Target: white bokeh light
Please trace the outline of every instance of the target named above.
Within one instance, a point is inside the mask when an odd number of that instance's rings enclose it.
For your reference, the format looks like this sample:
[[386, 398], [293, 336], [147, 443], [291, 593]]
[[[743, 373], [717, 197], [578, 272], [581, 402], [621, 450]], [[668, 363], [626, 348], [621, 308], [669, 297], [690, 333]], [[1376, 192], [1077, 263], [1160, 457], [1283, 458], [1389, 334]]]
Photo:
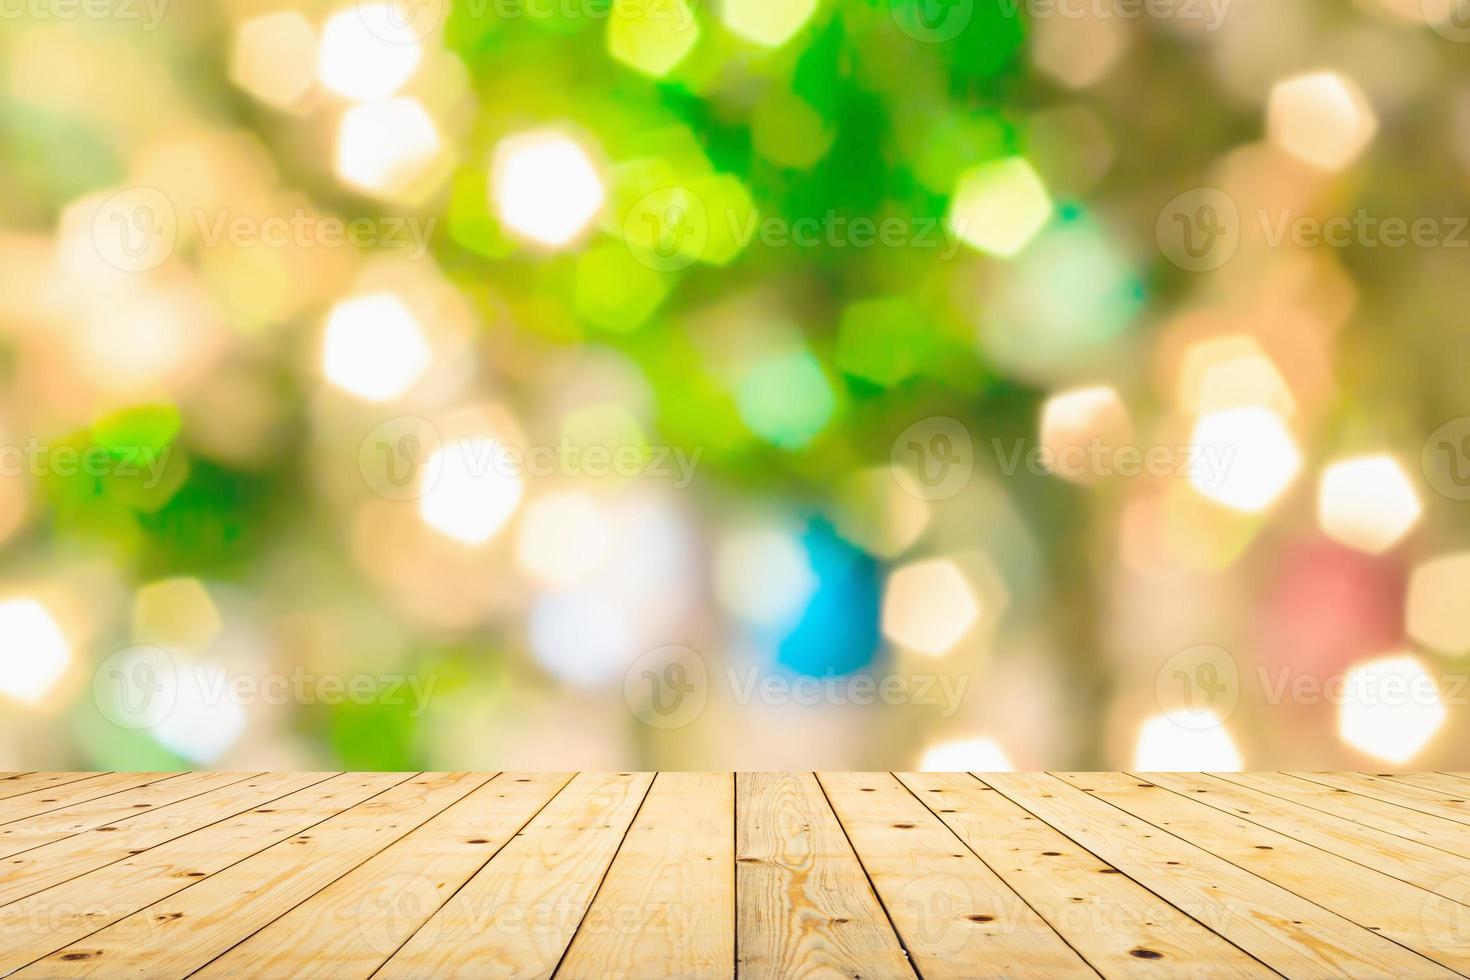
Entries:
[[246, 728], [245, 709], [232, 697], [229, 672], [220, 665], [193, 663], [179, 658], [176, 662], [172, 702], [153, 728], [154, 737], [163, 746], [196, 764], [209, 764], [219, 759], [235, 745]]
[[0, 602], [0, 694], [21, 702], [34, 703], [45, 697], [65, 673], [72, 656], [68, 641], [46, 607], [34, 599], [23, 598]]
[[882, 634], [895, 645], [932, 657], [940, 657], [954, 648], [979, 619], [981, 608], [974, 589], [957, 563], [947, 559], [931, 559], [908, 564], [894, 571], [887, 582], [882, 609]]
[[497, 214], [508, 229], [537, 244], [551, 248], [565, 247], [580, 236], [594, 221], [602, 209], [606, 194], [603, 180], [587, 150], [577, 140], [557, 129], [528, 132], [506, 138], [496, 147], [491, 184], [491, 196]]
[[804, 609], [817, 583], [805, 549], [795, 536], [776, 529], [760, 528], [734, 533], [721, 542], [716, 556], [715, 575], [716, 594], [724, 607], [743, 622], [754, 626], [777, 627], [790, 622]]
[[323, 339], [322, 374], [333, 385], [368, 401], [384, 401], [399, 397], [416, 382], [430, 363], [431, 351], [418, 320], [398, 297], [390, 293], [379, 293], [350, 298], [338, 303], [329, 315]]
[[1005, 752], [996, 741], [986, 738], [973, 738], [941, 742], [930, 746], [924, 751], [919, 768], [925, 772], [1014, 772], [1014, 766]]
[[1196, 424], [1191, 442], [1196, 451], [1211, 453], [1221, 463], [1220, 467], [1193, 467], [1189, 481], [1200, 494], [1226, 507], [1243, 512], [1257, 512], [1266, 509], [1290, 486], [1300, 472], [1302, 462], [1300, 453], [1290, 433], [1276, 414], [1262, 407], [1245, 407], [1206, 414]]
[[443, 535], [467, 545], [481, 545], [494, 537], [519, 505], [523, 490], [522, 480], [499, 441], [489, 436], [471, 436], [451, 442], [434, 452], [422, 472], [433, 480], [419, 499], [419, 513], [425, 524]]
[[574, 586], [584, 580], [602, 565], [610, 550], [612, 537], [607, 518], [595, 500], [588, 494], [569, 491], [543, 497], [528, 504], [520, 524], [517, 558], [522, 567], [543, 584], [563, 588]]
[[1405, 764], [1420, 752], [1444, 723], [1447, 715], [1437, 684], [1417, 657], [1405, 653], [1374, 659], [1357, 665], [1350, 670], [1344, 684], [1338, 717], [1338, 732], [1343, 741], [1366, 754], [1393, 764]]
[[1320, 481], [1317, 508], [1319, 525], [1326, 535], [1345, 545], [1370, 554], [1381, 554], [1396, 544], [1413, 529], [1422, 516], [1422, 503], [1405, 469], [1390, 455], [1377, 455], [1344, 460], [1325, 468]]
[[1271, 141], [1291, 155], [1315, 167], [1330, 171], [1343, 169], [1357, 159], [1376, 134], [1378, 123], [1375, 113], [1361, 90], [1351, 78], [1336, 72], [1320, 71], [1295, 76], [1278, 82], [1270, 94], [1268, 110], [1268, 128]]
[[337, 174], [346, 185], [372, 195], [387, 198], [412, 197], [414, 182], [430, 170], [443, 149], [442, 139], [434, 121], [415, 98], [397, 98], [349, 108], [343, 115], [338, 132], [335, 165]]
[[395, 93], [413, 77], [422, 59], [422, 47], [410, 24], [396, 12], [391, 1], [378, 4], [355, 3], [331, 16], [323, 26], [316, 71], [323, 86], [350, 99], [361, 101], [383, 99]]
[[1133, 769], [1146, 772], [1197, 771], [1233, 772], [1242, 770], [1243, 761], [1238, 749], [1225, 727], [1211, 711], [1194, 711], [1186, 718], [1176, 718], [1166, 714], [1149, 717], [1140, 728], [1134, 756]]

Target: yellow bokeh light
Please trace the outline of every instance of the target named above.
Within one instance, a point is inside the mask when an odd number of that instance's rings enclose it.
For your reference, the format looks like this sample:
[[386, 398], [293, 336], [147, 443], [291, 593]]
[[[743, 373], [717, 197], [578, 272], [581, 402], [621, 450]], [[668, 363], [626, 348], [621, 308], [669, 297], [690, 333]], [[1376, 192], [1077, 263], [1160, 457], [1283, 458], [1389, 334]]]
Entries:
[[1190, 712], [1187, 720], [1158, 714], [1149, 718], [1140, 726], [1132, 768], [1142, 772], [1199, 771], [1232, 772], [1242, 770], [1244, 760], [1224, 724], [1210, 711]]
[[1470, 581], [1470, 552], [1462, 552], [1435, 559], [1417, 566], [1410, 578], [1406, 604], [1406, 623], [1409, 636], [1426, 647], [1452, 655], [1462, 655], [1470, 651], [1470, 603], [1466, 603], [1466, 586]]
[[920, 772], [1014, 772], [1014, 766], [1003, 748], [994, 739], [974, 738], [947, 741], [934, 744], [925, 750], [919, 765]]
[[341, 389], [368, 401], [386, 401], [400, 396], [418, 380], [430, 363], [431, 351], [418, 320], [399, 297], [390, 293], [375, 293], [346, 299], [336, 305], [328, 316], [322, 347], [322, 372], [327, 381]]
[[426, 525], [447, 537], [466, 545], [476, 546], [490, 541], [509, 519], [519, 504], [523, 491], [520, 472], [500, 442], [491, 436], [469, 436], [450, 442], [432, 454], [422, 471], [423, 492], [419, 500], [419, 515]]
[[888, 580], [882, 608], [882, 633], [889, 641], [899, 646], [932, 657], [939, 657], [949, 652], [977, 622], [982, 611], [974, 589], [957, 563], [946, 558], [916, 562], [895, 570]]
[[580, 142], [560, 130], [550, 129], [519, 134], [502, 141], [496, 148], [491, 183], [491, 196], [497, 214], [508, 229], [535, 243], [550, 248], [563, 248], [579, 238], [600, 215], [607, 195], [603, 180], [589, 153]]
[[398, 91], [414, 76], [422, 59], [422, 46], [412, 27], [395, 9], [395, 4], [390, 1], [381, 3], [357, 3], [334, 14], [324, 25], [317, 60], [317, 74], [325, 87], [350, 99], [361, 101], [384, 99]]
[[1052, 215], [1052, 202], [1044, 184], [1029, 163], [1021, 157], [1010, 157], [973, 167], [961, 175], [952, 198], [947, 222], [952, 234], [977, 250], [996, 257], [1009, 258], [1021, 252], [1041, 230]]
[[1192, 468], [1189, 478], [1192, 486], [1206, 498], [1231, 509], [1244, 512], [1263, 511], [1279, 498], [1298, 476], [1302, 464], [1300, 452], [1290, 433], [1277, 415], [1264, 408], [1246, 407], [1207, 414], [1197, 421], [1191, 441], [1194, 451], [1211, 454], [1223, 463], [1218, 471], [1201, 467]]
[[204, 651], [221, 631], [222, 623], [219, 611], [204, 585], [196, 578], [185, 577], [154, 582], [138, 590], [133, 607], [133, 635], [136, 642], [197, 651]]
[[1366, 754], [1394, 764], [1404, 764], [1420, 752], [1443, 724], [1447, 716], [1436, 681], [1425, 669], [1419, 659], [1409, 654], [1397, 654], [1357, 664], [1347, 675], [1339, 708], [1338, 733], [1346, 743]]
[[780, 47], [788, 41], [809, 21], [816, 9], [817, 0], [723, 0], [720, 9], [722, 20], [731, 31], [745, 39], [770, 48]]
[[38, 601], [27, 597], [0, 602], [0, 694], [21, 702], [34, 703], [45, 697], [62, 677], [70, 663], [72, 655], [69, 643], [49, 611]]
[[1290, 387], [1272, 359], [1256, 338], [1242, 334], [1206, 339], [1189, 347], [1184, 356], [1179, 375], [1178, 398], [1180, 408], [1189, 414], [1198, 415], [1247, 406], [1260, 406], [1270, 409], [1282, 418], [1290, 418], [1297, 408]]
[[1353, 80], [1337, 72], [1323, 71], [1295, 76], [1277, 83], [1271, 92], [1268, 110], [1268, 128], [1271, 141], [1282, 150], [1319, 169], [1333, 171], [1343, 169], [1354, 161], [1373, 139], [1378, 127], [1376, 115], [1362, 92]]
[[347, 185], [378, 197], [411, 200], [423, 196], [423, 189], [415, 187], [440, 157], [443, 145], [438, 127], [421, 104], [414, 98], [398, 98], [349, 108], [343, 115], [338, 132], [336, 151], [336, 173]]
[[280, 109], [290, 108], [308, 94], [316, 79], [315, 57], [319, 41], [310, 22], [299, 11], [287, 10], [258, 16], [239, 25], [236, 29], [230, 60], [230, 78], [233, 83], [260, 101]]
[[609, 20], [607, 42], [610, 54], [617, 60], [654, 78], [666, 75], [682, 62], [699, 40], [700, 30], [696, 17], [687, 0], [669, 0], [651, 4], [643, 0], [614, 0]]
[[1324, 469], [1320, 480], [1317, 508], [1319, 526], [1326, 535], [1345, 545], [1370, 554], [1380, 554], [1392, 547], [1414, 528], [1422, 516], [1422, 504], [1406, 471], [1392, 456], [1374, 455], [1340, 461]]

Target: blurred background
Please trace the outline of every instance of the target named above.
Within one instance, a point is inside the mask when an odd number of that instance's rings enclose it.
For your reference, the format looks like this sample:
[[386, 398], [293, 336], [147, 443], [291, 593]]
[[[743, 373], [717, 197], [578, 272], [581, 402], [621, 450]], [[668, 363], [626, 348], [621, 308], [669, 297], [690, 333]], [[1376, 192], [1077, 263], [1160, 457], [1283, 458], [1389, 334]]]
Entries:
[[189, 0], [17, 0], [0, 13], [0, 760], [6, 769], [970, 768], [1171, 769], [1470, 768], [1465, 742], [1470, 644], [1470, 16], [1452, 0]]

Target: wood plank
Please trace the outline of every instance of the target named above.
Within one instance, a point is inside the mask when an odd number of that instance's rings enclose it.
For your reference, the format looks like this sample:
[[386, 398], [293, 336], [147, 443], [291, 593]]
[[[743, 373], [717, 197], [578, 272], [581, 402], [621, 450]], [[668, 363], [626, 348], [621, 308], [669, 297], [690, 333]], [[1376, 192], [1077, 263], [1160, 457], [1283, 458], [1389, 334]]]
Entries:
[[667, 773], [659, 773], [555, 975], [559, 978], [608, 978], [635, 980], [652, 975], [697, 979], [731, 977], [735, 966], [734, 778], [730, 773]]
[[1268, 966], [1288, 976], [1452, 976], [1448, 971], [1383, 937], [1155, 827], [1051, 775], [1038, 773], [984, 774], [983, 781], [1117, 869]]
[[0, 783], [0, 800], [6, 799], [40, 790], [96, 778], [107, 774], [96, 772], [29, 772], [8, 777]]
[[1373, 778], [1386, 780], [1391, 784], [1409, 786], [1419, 789], [1426, 789], [1463, 803], [1470, 794], [1470, 782], [1451, 774], [1427, 772], [1397, 774], [1372, 774]]
[[117, 821], [5, 859], [0, 880], [0, 907], [96, 869], [130, 857], [201, 828], [269, 802], [287, 794], [328, 778], [328, 773], [264, 774], [156, 812], [149, 811], [123, 821]]
[[818, 778], [918, 973], [924, 978], [965, 980], [981, 973], [1010, 976], [1094, 977], [1094, 971], [1042, 918], [889, 773], [819, 773]]
[[570, 773], [514, 773], [493, 779], [369, 860], [249, 937], [201, 970], [195, 977], [332, 978], [369, 977], [395, 952], [560, 791], [572, 777]]
[[244, 939], [488, 781], [490, 773], [425, 773], [400, 782], [226, 868], [197, 883], [135, 912], [51, 955], [19, 973], [21, 977], [71, 978], [128, 974], [156, 978], [184, 978]]
[[1361, 773], [1317, 773], [1293, 772], [1292, 775], [1325, 785], [1466, 825], [1470, 825], [1470, 798], [1451, 795], [1400, 783], [1393, 783], [1387, 780]]
[[900, 773], [897, 777], [1103, 976], [1276, 977], [1273, 971], [1124, 875], [1052, 827], [966, 773]]
[[143, 814], [250, 778], [250, 773], [192, 772], [101, 798], [0, 827], [0, 859], [106, 825], [137, 817]]
[[1182, 773], [1139, 774], [1139, 777], [1221, 811], [1236, 816], [1319, 849], [1454, 900], [1461, 900], [1470, 884], [1470, 857], [1454, 854], [1333, 815], [1311, 810], [1204, 774]]
[[576, 776], [561, 793], [425, 924], [375, 975], [384, 979], [450, 976], [513, 978], [550, 976], [570, 942], [653, 780], [649, 773]]
[[1470, 828], [1456, 822], [1432, 816], [1283, 773], [1214, 773], [1216, 778], [1261, 792], [1318, 811], [1326, 813], [1433, 847], [1458, 854], [1470, 853]]
[[[117, 861], [0, 908], [0, 972], [19, 968], [89, 935], [244, 858], [289, 837], [407, 778], [407, 774], [374, 774], [336, 777], [271, 800], [268, 804], [221, 821], [121, 861]], [[145, 920], [145, 929], [135, 937], [138, 943], [149, 943], [152, 920]], [[73, 972], [80, 972], [80, 960], [66, 964]]]
[[1062, 779], [1123, 810], [1302, 897], [1401, 944], [1442, 965], [1462, 973], [1470, 970], [1470, 949], [1454, 938], [1460, 927], [1447, 903], [1433, 901], [1424, 889], [1219, 810], [1161, 787], [1148, 775], [1140, 777], [1124, 773], [1057, 773]]
[[0, 801], [0, 825], [7, 824], [152, 783], [175, 778], [178, 773], [104, 773], [95, 778], [31, 792]]
[[742, 978], [835, 977], [913, 977], [913, 970], [840, 824], [811, 772], [737, 773], [736, 833], [738, 975]]

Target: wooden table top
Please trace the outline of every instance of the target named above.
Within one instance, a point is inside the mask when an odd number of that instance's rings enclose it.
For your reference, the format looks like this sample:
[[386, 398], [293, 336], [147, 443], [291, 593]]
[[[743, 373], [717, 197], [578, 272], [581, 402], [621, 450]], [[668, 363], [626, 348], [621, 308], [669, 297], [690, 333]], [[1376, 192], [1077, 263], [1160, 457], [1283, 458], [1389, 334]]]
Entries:
[[0, 976], [35, 977], [777, 977], [960, 978], [1034, 976], [1436, 977], [1470, 973], [1470, 774], [1260, 773], [1256, 774], [564, 773], [25, 773], [0, 773]]

